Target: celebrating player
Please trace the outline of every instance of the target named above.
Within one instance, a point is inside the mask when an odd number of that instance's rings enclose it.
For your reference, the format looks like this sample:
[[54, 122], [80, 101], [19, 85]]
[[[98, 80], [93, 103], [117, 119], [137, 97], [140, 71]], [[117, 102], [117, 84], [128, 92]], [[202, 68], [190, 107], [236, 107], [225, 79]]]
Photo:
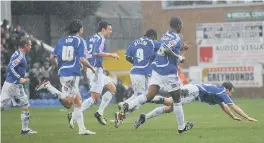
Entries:
[[127, 112], [147, 102], [147, 101], [151, 101], [158, 91], [162, 88], [170, 94], [174, 101], [174, 110], [178, 124], [178, 133], [182, 133], [191, 129], [195, 125], [191, 122], [187, 122], [185, 123], [184, 119], [184, 115], [181, 102], [180, 93], [180, 89], [182, 85], [180, 80], [178, 76], [178, 70], [177, 66], [179, 62], [184, 62], [184, 57], [180, 56], [180, 52], [182, 47], [182, 41], [179, 35], [182, 27], [182, 22], [179, 18], [175, 17], [171, 19], [170, 24], [171, 30], [168, 31], [161, 36], [161, 46], [157, 53], [156, 57], [152, 65], [153, 70], [148, 90], [146, 95], [142, 94], [138, 96], [132, 100], [124, 103], [122, 107], [122, 111], [125, 117]]
[[[96, 68], [96, 72], [92, 73], [88, 68], [87, 71], [87, 76], [90, 81], [91, 87], [91, 97], [83, 101], [82, 110], [83, 111], [87, 110], [88, 109], [99, 100], [99, 99], [105, 85], [108, 90], [102, 97], [101, 103], [98, 110], [97, 111], [94, 115], [94, 116], [98, 121], [100, 124], [105, 125], [107, 124], [105, 119], [103, 116], [104, 110], [110, 102], [112, 98], [112, 97], [116, 92], [116, 87], [103, 72], [104, 71], [103, 66], [103, 61], [104, 57], [111, 57], [116, 59], [120, 59], [118, 55], [114, 53], [109, 53], [107, 52], [106, 43], [105, 37], [109, 37], [112, 33], [112, 27], [110, 23], [103, 21], [101, 21], [98, 25], [98, 33], [90, 37], [87, 41], [87, 45], [88, 45], [86, 53], [89, 60], [92, 65]], [[69, 114], [68, 118], [71, 119], [71, 117]]]
[[81, 108], [82, 106], [82, 101], [81, 96], [79, 92], [79, 86], [80, 74], [82, 65], [86, 66], [94, 72], [94, 68], [90, 64], [85, 58], [84, 54], [84, 50], [86, 47], [86, 42], [80, 37], [83, 32], [83, 26], [80, 20], [73, 20], [67, 29], [70, 35], [66, 37], [59, 40], [55, 48], [50, 57], [50, 60], [53, 61], [57, 58], [59, 68], [58, 73], [60, 77], [60, 81], [62, 86], [62, 92], [57, 89], [51, 85], [49, 81], [45, 81], [40, 84], [35, 90], [46, 89], [52, 93], [57, 94], [59, 98], [61, 103], [67, 108], [71, 108], [72, 104], [75, 104], [74, 110], [72, 114], [72, 119], [77, 121], [79, 128], [79, 134], [84, 135], [95, 134], [95, 132], [90, 131], [85, 128], [83, 118], [83, 113]]
[[29, 125], [29, 116], [30, 118], [29, 107], [28, 97], [26, 94], [24, 90], [23, 84], [27, 83], [29, 80], [25, 75], [27, 67], [27, 62], [25, 56], [26, 53], [30, 51], [31, 47], [31, 41], [30, 39], [26, 37], [22, 37], [19, 42], [18, 44], [19, 50], [15, 51], [11, 57], [10, 61], [7, 68], [7, 74], [6, 79], [3, 86], [1, 94], [1, 110], [3, 110], [9, 107], [16, 106], [22, 107], [23, 109], [22, 113], [21, 114], [21, 121], [22, 123], [21, 134], [36, 134], [37, 132], [32, 130], [28, 127]]
[[[132, 100], [140, 94], [144, 93], [147, 89], [148, 84], [148, 80], [150, 76], [152, 71], [151, 64], [154, 60], [157, 49], [159, 49], [160, 45], [160, 43], [156, 41], [157, 39], [157, 32], [153, 29], [149, 29], [144, 36], [137, 39], [132, 42], [131, 43], [126, 52], [126, 57], [127, 61], [133, 64], [133, 66], [131, 70], [130, 75], [132, 86], [134, 93], [132, 96], [123, 102], [120, 102], [118, 105], [120, 109], [121, 107], [124, 103]], [[116, 111], [115, 116], [115, 127], [119, 126], [121, 122], [119, 119], [120, 113]]]
[[[238, 114], [246, 119], [250, 121], [258, 121], [255, 119], [250, 117], [238, 106], [231, 100], [229, 96], [231, 96], [234, 89], [233, 85], [229, 82], [225, 82], [220, 86], [209, 84], [190, 84], [184, 85], [181, 89], [181, 100], [182, 104], [189, 103], [195, 100], [198, 101], [202, 102], [207, 103], [210, 105], [214, 105], [218, 104], [226, 114], [230, 116], [233, 119], [239, 121], [242, 119], [240, 118], [235, 116], [230, 110], [230, 108], [236, 112]], [[173, 99], [171, 98], [166, 98], [161, 96], [157, 96], [151, 101], [154, 103], [161, 103], [167, 105], [165, 106], [156, 108], [150, 112], [146, 114], [141, 114], [139, 118], [136, 122], [135, 124], [135, 128], [137, 128], [149, 119], [159, 116], [165, 113], [169, 113], [172, 112], [173, 108]]]

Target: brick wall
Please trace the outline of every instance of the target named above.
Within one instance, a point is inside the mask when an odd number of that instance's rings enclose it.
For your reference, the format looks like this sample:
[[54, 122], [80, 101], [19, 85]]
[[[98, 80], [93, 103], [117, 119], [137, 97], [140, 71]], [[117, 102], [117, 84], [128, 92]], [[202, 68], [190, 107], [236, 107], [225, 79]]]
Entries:
[[[177, 9], [167, 10], [163, 9], [160, 1], [142, 1], [141, 3], [142, 9], [143, 29], [142, 33], [150, 28], [155, 28], [159, 34], [166, 32], [169, 28], [169, 21], [172, 16], [176, 16], [181, 18], [183, 22], [183, 27], [184, 27], [182, 32], [184, 37], [184, 41], [187, 41], [191, 47], [186, 54], [186, 58], [187, 58], [190, 65], [197, 65], [197, 58], [196, 35], [196, 23], [210, 23], [227, 22], [225, 19], [225, 12], [240, 11], [263, 10], [264, 10], [264, 5], [252, 6], [231, 7], [223, 8], [208, 8], [186, 9]], [[264, 97], [264, 87], [260, 87], [262, 88], [258, 88], [236, 89], [237, 93], [235, 95], [247, 97], [257, 96]], [[185, 63], [182, 67], [186, 68], [189, 66]]]

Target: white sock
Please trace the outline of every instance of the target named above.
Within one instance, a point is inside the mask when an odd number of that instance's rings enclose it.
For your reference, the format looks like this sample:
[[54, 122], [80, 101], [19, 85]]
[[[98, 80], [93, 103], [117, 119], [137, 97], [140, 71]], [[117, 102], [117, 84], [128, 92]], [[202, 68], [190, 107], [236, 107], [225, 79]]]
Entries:
[[86, 129], [84, 125], [83, 113], [81, 108], [77, 108], [75, 107], [73, 112], [72, 115], [72, 120], [76, 120], [79, 127], [79, 131], [84, 130]]
[[66, 97], [67, 96], [63, 95], [63, 93], [50, 84], [47, 85], [47, 90], [53, 94], [57, 94], [59, 99], [62, 99]]
[[146, 114], [146, 120], [152, 118], [156, 117], [166, 112], [165, 111], [165, 110], [163, 106], [162, 107], [158, 107], [153, 110], [150, 112]]
[[174, 110], [173, 108], [175, 115], [176, 113], [176, 117], [178, 124], [178, 128], [179, 130], [183, 130], [185, 127], [184, 116], [183, 107], [182, 109], [182, 104], [180, 103], [175, 103], [173, 104], [174, 108]]
[[135, 94], [133, 94], [133, 95], [124, 101], [125, 102], [127, 103], [128, 102], [132, 100], [138, 96]]
[[20, 129], [24, 131], [28, 130], [29, 120], [30, 115], [29, 112], [24, 111], [21, 113], [21, 117], [22, 129]]
[[128, 102], [127, 102], [129, 106], [129, 110], [133, 110], [134, 108], [138, 107], [143, 104], [146, 103], [147, 99], [146, 95], [144, 94], [142, 94], [138, 96], [132, 100]]
[[114, 95], [110, 92], [108, 91], [102, 96], [102, 100], [98, 110], [96, 111], [102, 116], [103, 116], [104, 110], [108, 105], [110, 102], [113, 96]]
[[134, 93], [134, 94], [124, 101], [117, 104], [122, 105], [125, 103], [129, 102], [138, 96]]
[[93, 98], [91, 97], [89, 97], [89, 98], [83, 101], [82, 106], [82, 112], [83, 112], [91, 107], [95, 102]]

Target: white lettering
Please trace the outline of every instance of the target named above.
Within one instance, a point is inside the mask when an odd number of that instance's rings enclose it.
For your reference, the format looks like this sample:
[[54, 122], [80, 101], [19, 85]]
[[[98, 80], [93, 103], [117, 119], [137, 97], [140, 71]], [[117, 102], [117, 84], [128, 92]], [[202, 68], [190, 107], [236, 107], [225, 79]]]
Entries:
[[218, 45], [220, 46], [216, 46], [216, 50], [219, 51], [238, 51], [239, 50], [239, 46], [237, 45]]
[[147, 41], [139, 40], [137, 40], [134, 42], [134, 46], [141, 45], [147, 46], [145, 45], [147, 45]]

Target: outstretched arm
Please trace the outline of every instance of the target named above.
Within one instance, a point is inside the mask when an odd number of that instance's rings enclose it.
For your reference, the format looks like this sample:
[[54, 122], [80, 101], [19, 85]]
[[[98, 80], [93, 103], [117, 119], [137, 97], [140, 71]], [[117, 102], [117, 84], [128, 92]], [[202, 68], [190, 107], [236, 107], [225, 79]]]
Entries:
[[108, 53], [103, 52], [99, 53], [95, 53], [92, 55], [96, 56], [105, 57], [111, 57], [116, 59], [120, 59], [120, 58], [117, 54], [113, 53]]
[[221, 103], [219, 104], [223, 111], [233, 119], [239, 121], [241, 121], [241, 119], [235, 116], [231, 111], [228, 106], [224, 103]]
[[238, 106], [234, 104], [229, 104], [230, 109], [231, 108], [238, 114], [246, 119], [250, 121], [258, 121], [255, 119], [250, 117]]

